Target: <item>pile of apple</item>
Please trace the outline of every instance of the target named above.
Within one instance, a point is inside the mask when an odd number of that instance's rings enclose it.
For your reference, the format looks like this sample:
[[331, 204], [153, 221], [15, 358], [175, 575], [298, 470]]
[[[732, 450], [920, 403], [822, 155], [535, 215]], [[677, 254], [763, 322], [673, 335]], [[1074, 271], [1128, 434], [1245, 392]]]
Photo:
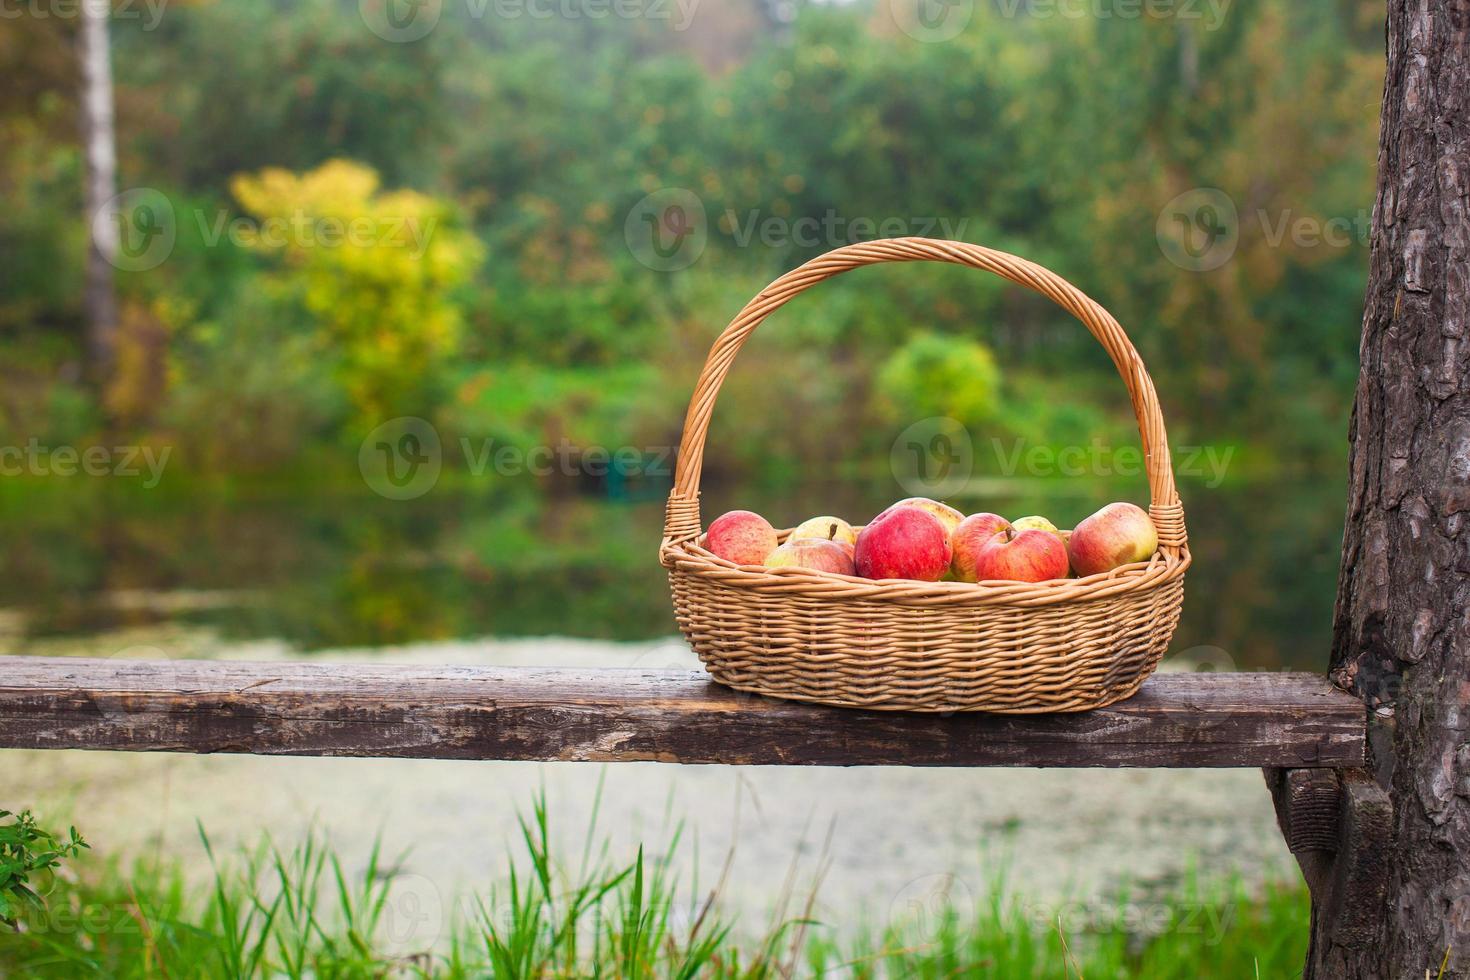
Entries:
[[1059, 530], [1044, 517], [1030, 516], [1012, 522], [994, 513], [964, 514], [946, 504], [926, 498], [910, 498], [891, 505], [859, 531], [840, 518], [823, 515], [801, 523], [779, 547], [774, 527], [760, 515], [742, 509], [725, 513], [711, 523], [704, 544], [714, 555], [736, 564], [799, 568], [872, 579], [1038, 582], [1100, 573], [1151, 557], [1158, 547], [1157, 531], [1148, 514], [1138, 506], [1124, 502], [1110, 503], [1077, 525], [1069, 534]]

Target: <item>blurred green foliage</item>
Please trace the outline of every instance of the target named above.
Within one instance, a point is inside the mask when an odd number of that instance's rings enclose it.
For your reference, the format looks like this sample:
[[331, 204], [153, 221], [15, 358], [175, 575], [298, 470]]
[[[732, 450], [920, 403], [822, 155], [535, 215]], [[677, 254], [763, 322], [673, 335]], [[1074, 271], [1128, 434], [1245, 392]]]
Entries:
[[892, 354], [882, 366], [877, 377], [878, 392], [887, 402], [886, 408], [893, 412], [916, 411], [928, 416], [945, 416], [969, 423], [985, 423], [997, 412], [1000, 372], [992, 352], [979, 342], [965, 338], [944, 337], [926, 331], [914, 336]]
[[[903, 33], [883, 2], [799, 5], [792, 25], [774, 23], [755, 0], [699, 6], [692, 19], [476, 16], [484, 7], [444, 3], [439, 27], [414, 43], [387, 43], [369, 30], [354, 3], [237, 0], [168, 6], [153, 29], [137, 17], [112, 22], [122, 186], [162, 191], [174, 207], [178, 240], [158, 267], [120, 273], [119, 375], [100, 393], [83, 385], [80, 288], [85, 250], [70, 23], [58, 18], [8, 20], [0, 64], [19, 83], [0, 95], [0, 344], [0, 441], [132, 438], [176, 445], [176, 467], [202, 473], [310, 469], [318, 453], [354, 450], [368, 429], [396, 414], [430, 418], [446, 440], [658, 446], [676, 443], [685, 402], [713, 335], [765, 282], [804, 259], [851, 239], [898, 231], [984, 242], [1046, 263], [1110, 308], [1128, 328], [1159, 385], [1174, 441], [1241, 444], [1245, 469], [1318, 468], [1341, 461], [1366, 261], [1363, 233], [1337, 245], [1277, 232], [1299, 220], [1359, 219], [1371, 204], [1381, 59], [1381, 11], [1365, 0], [1237, 0], [1215, 21], [1164, 17], [1041, 16], [1022, 5], [977, 4], [972, 22], [953, 40], [926, 44]], [[1131, 437], [1127, 401], [1107, 359], [1079, 326], [1042, 299], [966, 270], [923, 265], [863, 270], [825, 284], [783, 309], [745, 350], [723, 393], [708, 449], [708, 472], [778, 477], [884, 463], [895, 432], [924, 415], [954, 415], [977, 436], [1055, 443]], [[1230, 261], [1206, 272], [1179, 268], [1162, 254], [1157, 219], [1171, 198], [1197, 187], [1219, 188], [1237, 207], [1238, 235]], [[696, 194], [708, 222], [708, 244], [689, 267], [668, 273], [641, 265], [625, 237], [625, 220], [647, 194], [673, 186]], [[366, 244], [262, 243], [260, 229], [299, 217], [364, 220], [382, 232]]]

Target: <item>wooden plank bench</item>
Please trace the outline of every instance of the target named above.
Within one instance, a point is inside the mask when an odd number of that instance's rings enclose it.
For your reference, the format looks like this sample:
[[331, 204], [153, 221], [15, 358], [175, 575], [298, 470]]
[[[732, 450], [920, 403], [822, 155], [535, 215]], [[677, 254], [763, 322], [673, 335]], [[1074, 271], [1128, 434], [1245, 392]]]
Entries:
[[0, 748], [65, 749], [512, 760], [643, 761], [756, 765], [829, 765], [1344, 768], [1364, 765], [1366, 723], [1363, 704], [1317, 675], [1297, 673], [1161, 674], [1151, 678], [1137, 696], [1106, 708], [1077, 714], [933, 716], [830, 708], [744, 695], [714, 684], [702, 673], [682, 670], [435, 667], [334, 663], [267, 663], [18, 657], [0, 657]]
[[1323, 922], [1335, 941], [1355, 945], [1370, 935], [1386, 880], [1382, 866], [1390, 834], [1388, 797], [1366, 774], [1367, 720], [1363, 703], [1317, 675], [1300, 673], [1156, 674], [1129, 700], [1087, 713], [1039, 715], [925, 715], [829, 708], [741, 694], [715, 684], [699, 671], [657, 669], [561, 669], [291, 662], [158, 661], [0, 656], [0, 749], [75, 749], [271, 755], [758, 765], [1028, 767], [1261, 767], [1288, 845], [1301, 864]]

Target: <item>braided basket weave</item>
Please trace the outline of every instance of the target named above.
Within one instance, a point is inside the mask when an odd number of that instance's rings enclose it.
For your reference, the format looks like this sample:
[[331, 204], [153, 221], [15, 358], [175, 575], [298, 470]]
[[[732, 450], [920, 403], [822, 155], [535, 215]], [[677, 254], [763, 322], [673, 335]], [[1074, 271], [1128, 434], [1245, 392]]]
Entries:
[[[1158, 664], [1177, 625], [1190, 556], [1160, 408], [1151, 378], [1121, 326], [1101, 306], [1049, 270], [1013, 255], [964, 242], [903, 238], [859, 243], [835, 249], [779, 277], [746, 305], [713, 344], [687, 412], [659, 555], [669, 573], [677, 622], [714, 680], [742, 691], [837, 706], [930, 712], [979, 711], [1018, 713], [1081, 711], [1131, 696]], [[1160, 549], [1150, 559], [1091, 576], [1038, 583], [878, 581], [789, 567], [739, 566], [717, 557], [702, 546], [699, 484], [706, 433], [719, 389], [743, 343], [764, 319], [797, 294], [830, 277], [870, 263], [938, 260], [987, 270], [1048, 297], [1082, 321], [1108, 352], [1128, 390], [1141, 435]]]

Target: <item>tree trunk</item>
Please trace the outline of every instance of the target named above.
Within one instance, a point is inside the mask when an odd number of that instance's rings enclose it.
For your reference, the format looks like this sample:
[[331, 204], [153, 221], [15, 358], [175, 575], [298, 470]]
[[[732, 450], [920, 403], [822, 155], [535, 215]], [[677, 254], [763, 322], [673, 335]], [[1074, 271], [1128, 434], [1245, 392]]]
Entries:
[[1470, 0], [1388, 0], [1387, 59], [1369, 276], [1360, 352], [1361, 365], [1350, 432], [1349, 496], [1332, 650], [1333, 679], [1362, 697], [1370, 709], [1374, 774], [1393, 802], [1393, 840], [1387, 858], [1387, 899], [1374, 917], [1376, 938], [1352, 947], [1336, 943], [1315, 912], [1308, 978], [1425, 978], [1470, 976], [1470, 620], [1470, 389], [1466, 370], [1470, 303]]
[[108, 38], [109, 0], [81, 0], [78, 45], [82, 87], [80, 105], [85, 183], [85, 202], [89, 234], [89, 242], [84, 291], [88, 369], [96, 383], [102, 386], [110, 375], [113, 362], [117, 316], [112, 264], [119, 246], [119, 231], [113, 210], [116, 191], [116, 157], [113, 112], [113, 89]]

